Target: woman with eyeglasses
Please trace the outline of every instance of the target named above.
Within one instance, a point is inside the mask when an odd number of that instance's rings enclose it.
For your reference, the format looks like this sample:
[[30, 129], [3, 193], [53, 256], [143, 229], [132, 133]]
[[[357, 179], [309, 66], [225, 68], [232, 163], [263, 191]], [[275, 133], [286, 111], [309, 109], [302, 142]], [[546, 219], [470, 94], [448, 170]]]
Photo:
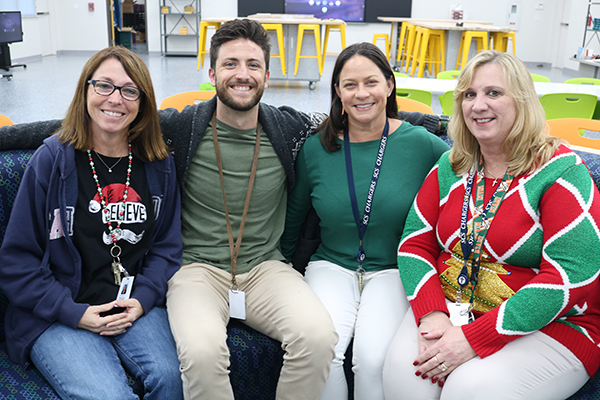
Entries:
[[162, 138], [152, 83], [148, 69], [139, 57], [123, 47], [109, 47], [95, 54], [84, 66], [71, 104], [59, 132], [47, 139], [31, 158], [19, 189], [0, 253], [0, 286], [9, 299], [6, 321], [6, 333], [10, 358], [26, 366], [31, 360], [63, 399], [139, 399], [128, 383], [126, 372], [142, 383], [144, 399], [183, 399], [178, 357], [164, 306], [167, 281], [181, 265], [180, 202], [173, 161]]

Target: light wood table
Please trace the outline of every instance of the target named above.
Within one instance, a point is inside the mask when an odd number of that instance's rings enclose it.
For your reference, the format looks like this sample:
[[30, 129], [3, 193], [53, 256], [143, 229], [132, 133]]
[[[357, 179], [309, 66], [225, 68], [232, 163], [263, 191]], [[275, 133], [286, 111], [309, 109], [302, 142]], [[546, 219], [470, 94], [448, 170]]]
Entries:
[[[261, 13], [248, 16], [249, 19], [255, 20], [261, 23], [280, 23], [283, 27], [285, 56], [287, 73], [283, 75], [279, 58], [270, 58], [270, 80], [295, 81], [309, 81], [309, 89], [313, 90], [320, 79], [320, 74], [317, 59], [301, 59], [297, 75], [294, 76], [294, 69], [296, 58], [297, 40], [298, 24], [317, 24], [322, 26], [344, 24], [344, 21], [337, 19], [319, 19], [309, 15], [281, 14], [263, 14]], [[304, 35], [302, 46], [301, 54], [311, 55], [316, 54], [316, 46], [312, 34], [309, 32]], [[202, 21], [211, 22], [225, 22], [234, 18], [203, 18]], [[269, 32], [272, 44], [277, 44], [277, 38], [275, 32]], [[321, 53], [318, 57], [322, 57]]]
[[[396, 84], [397, 88], [412, 88], [430, 91], [435, 95], [442, 95], [447, 91], [456, 89], [457, 80], [444, 79], [396, 77]], [[550, 93], [583, 93], [596, 95], [600, 101], [600, 86], [592, 85], [580, 85], [560, 83], [550, 82], [534, 82], [534, 86], [538, 97]]]

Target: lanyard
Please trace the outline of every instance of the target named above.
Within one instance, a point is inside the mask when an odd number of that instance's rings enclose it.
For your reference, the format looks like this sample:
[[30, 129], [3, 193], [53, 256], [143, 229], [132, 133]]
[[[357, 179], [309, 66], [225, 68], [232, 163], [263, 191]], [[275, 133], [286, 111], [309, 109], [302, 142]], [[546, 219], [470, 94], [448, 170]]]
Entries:
[[364, 251], [363, 240], [369, 221], [372, 205], [374, 195], [379, 176], [386, 147], [389, 130], [389, 122], [386, 117], [386, 123], [380, 141], [380, 145], [369, 189], [362, 221], [360, 220], [355, 189], [352, 166], [348, 126], [344, 131], [344, 146], [348, 186], [355, 222], [358, 229], [359, 239], [359, 249], [357, 257], [358, 265], [357, 271], [361, 276], [364, 272], [362, 265], [366, 256]]
[[242, 217], [236, 243], [234, 244], [231, 224], [227, 207], [224, 184], [224, 180], [222, 164], [217, 135], [216, 124], [216, 110], [212, 117], [212, 129], [213, 139], [223, 195], [225, 216], [226, 218], [230, 252], [231, 258], [231, 269], [232, 281], [231, 288], [237, 291], [237, 283], [235, 278], [237, 261], [241, 244], [243, 232], [248, 211], [253, 185], [255, 180], [257, 167], [260, 144], [260, 132], [258, 124], [256, 130], [256, 139], [252, 164], [247, 193]]
[[465, 263], [457, 280], [460, 287], [458, 291], [456, 302], [460, 304], [461, 294], [462, 290], [467, 283], [467, 279], [468, 273], [467, 268], [468, 260], [471, 254], [473, 255], [470, 280], [471, 286], [471, 294], [470, 303], [473, 304], [474, 294], [478, 281], [481, 259], [481, 255], [484, 241], [494, 217], [504, 198], [514, 178], [507, 169], [503, 178], [485, 207], [483, 206], [484, 198], [485, 186], [483, 166], [483, 159], [481, 156], [477, 172], [476, 194], [474, 203], [475, 207], [472, 223], [472, 231], [470, 235], [467, 235], [467, 223], [469, 203], [473, 187], [475, 172], [470, 173], [468, 178], [461, 212], [460, 235], [459, 235]]

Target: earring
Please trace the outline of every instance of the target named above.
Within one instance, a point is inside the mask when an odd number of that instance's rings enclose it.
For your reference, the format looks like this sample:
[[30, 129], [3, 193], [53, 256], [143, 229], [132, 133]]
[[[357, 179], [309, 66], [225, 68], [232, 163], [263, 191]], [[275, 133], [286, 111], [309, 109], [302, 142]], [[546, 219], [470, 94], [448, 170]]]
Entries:
[[345, 114], [345, 110], [343, 106], [342, 107], [342, 114], [341, 112], [342, 116]]

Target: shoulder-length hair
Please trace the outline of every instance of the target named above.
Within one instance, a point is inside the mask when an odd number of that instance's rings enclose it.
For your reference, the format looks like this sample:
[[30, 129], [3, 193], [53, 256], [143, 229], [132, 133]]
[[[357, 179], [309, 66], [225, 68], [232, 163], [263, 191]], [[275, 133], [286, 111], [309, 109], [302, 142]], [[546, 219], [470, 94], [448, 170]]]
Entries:
[[562, 141], [547, 134], [545, 114], [537, 95], [530, 73], [520, 59], [509, 53], [501, 53], [491, 50], [480, 53], [467, 64], [459, 76], [454, 96], [455, 105], [452, 119], [448, 128], [450, 136], [454, 142], [449, 158], [454, 172], [458, 175], [466, 173], [477, 167], [481, 153], [479, 143], [466, 126], [462, 106], [465, 94], [468, 90], [478, 67], [488, 64], [496, 64], [500, 66], [503, 72], [504, 82], [510, 96], [514, 99], [517, 110], [516, 118], [511, 130], [503, 144], [504, 151], [509, 170], [515, 175], [525, 174], [534, 172], [537, 167], [545, 163], [551, 158]]
[[135, 84], [143, 93], [139, 100], [140, 105], [138, 114], [130, 126], [129, 135], [132, 145], [132, 151], [135, 156], [145, 161], [152, 161], [168, 157], [168, 149], [162, 137], [154, 91], [149, 71], [142, 59], [131, 51], [121, 46], [104, 48], [91, 57], [84, 66], [75, 90], [75, 94], [60, 128], [59, 137], [61, 141], [71, 143], [76, 149], [84, 151], [92, 148], [93, 140], [89, 127], [91, 119], [87, 106], [88, 81], [103, 62], [109, 59], [117, 59], [123, 66], [127, 74]]
[[339, 134], [343, 132], [348, 123], [348, 118], [346, 113], [342, 114], [342, 102], [336, 91], [336, 87], [339, 83], [341, 71], [348, 60], [355, 56], [362, 56], [374, 62], [381, 71], [386, 81], [392, 80], [393, 86], [393, 95], [387, 97], [386, 114], [388, 118], [398, 118], [398, 108], [395, 95], [396, 91], [396, 87], [395, 78], [389, 63], [384, 53], [376, 46], [371, 43], [365, 42], [354, 44], [344, 49], [338, 57], [335, 64], [331, 81], [331, 105], [329, 115], [321, 124], [318, 129], [320, 132], [320, 141], [324, 148], [329, 151], [336, 151], [340, 149], [337, 139]]

